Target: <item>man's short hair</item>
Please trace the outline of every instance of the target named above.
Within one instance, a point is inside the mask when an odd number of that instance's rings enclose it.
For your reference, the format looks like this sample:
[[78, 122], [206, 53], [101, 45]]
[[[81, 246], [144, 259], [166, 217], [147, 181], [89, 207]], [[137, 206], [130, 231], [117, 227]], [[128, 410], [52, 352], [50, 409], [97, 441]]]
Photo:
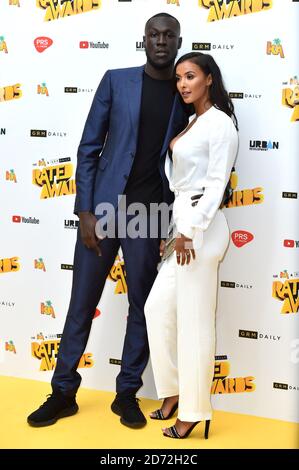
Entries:
[[148, 19], [145, 25], [145, 30], [147, 29], [148, 25], [154, 18], [163, 17], [169, 18], [173, 19], [176, 23], [180, 32], [180, 24], [178, 20], [173, 16], [167, 13], [163, 12], [162, 12], [155, 15]]

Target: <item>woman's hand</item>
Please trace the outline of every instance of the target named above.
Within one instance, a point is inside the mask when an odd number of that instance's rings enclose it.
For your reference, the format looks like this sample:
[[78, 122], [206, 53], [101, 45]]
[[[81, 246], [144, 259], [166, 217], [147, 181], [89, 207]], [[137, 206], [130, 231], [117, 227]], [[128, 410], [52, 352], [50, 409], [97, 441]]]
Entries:
[[161, 240], [160, 245], [159, 251], [160, 255], [160, 257], [162, 257], [164, 253], [165, 249], [166, 242], [165, 241], [165, 240]]
[[182, 234], [178, 234], [177, 239], [176, 237], [175, 249], [177, 261], [177, 263], [183, 266], [185, 264], [189, 264], [191, 260], [191, 255], [195, 260], [195, 252], [193, 248], [193, 244], [192, 239], [191, 239], [187, 237]]

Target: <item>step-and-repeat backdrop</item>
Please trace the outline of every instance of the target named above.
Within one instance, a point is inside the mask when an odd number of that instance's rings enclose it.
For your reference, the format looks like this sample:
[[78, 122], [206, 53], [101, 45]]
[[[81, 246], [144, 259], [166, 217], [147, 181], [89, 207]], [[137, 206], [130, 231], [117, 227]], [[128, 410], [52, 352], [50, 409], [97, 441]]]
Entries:
[[[183, 45], [180, 54], [194, 50], [212, 53], [222, 70], [226, 84], [234, 103], [240, 126], [240, 149], [233, 179], [234, 191], [232, 204], [225, 210], [231, 230], [231, 243], [220, 269], [217, 317], [217, 346], [212, 394], [213, 405], [216, 409], [299, 422], [299, 297], [299, 228], [298, 209], [299, 173], [299, 74], [298, 36], [299, 2], [292, 0], [0, 0], [0, 180], [1, 184], [0, 245], [0, 374], [49, 381], [55, 364], [70, 295], [74, 246], [78, 221], [73, 211], [76, 188], [74, 180], [77, 148], [96, 87], [106, 69], [145, 64], [143, 41], [144, 23], [153, 14], [164, 11], [176, 16], [182, 24]], [[79, 365], [85, 387], [107, 390], [115, 390], [115, 378], [118, 374], [127, 314], [127, 291], [125, 265], [120, 252], [110, 273], [102, 299], [95, 313], [90, 341]], [[150, 365], [144, 375], [144, 385], [140, 392], [141, 396], [156, 397]]]

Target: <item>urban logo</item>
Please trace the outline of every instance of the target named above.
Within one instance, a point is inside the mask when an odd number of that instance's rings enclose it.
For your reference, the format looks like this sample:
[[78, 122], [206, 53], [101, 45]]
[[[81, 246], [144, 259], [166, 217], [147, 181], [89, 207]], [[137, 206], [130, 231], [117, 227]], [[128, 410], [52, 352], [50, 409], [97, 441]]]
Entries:
[[43, 36], [39, 37], [34, 40], [34, 45], [36, 49], [39, 53], [41, 53], [43, 52], [53, 44], [53, 40], [51, 38]]
[[77, 220], [67, 219], [69, 220], [65, 219], [64, 222], [64, 228], [67, 229], [78, 229], [79, 225], [79, 221]]
[[193, 42], [192, 45], [192, 50], [199, 51], [221, 50], [230, 50], [234, 49], [235, 46], [231, 44], [216, 44], [197, 42]]
[[228, 377], [230, 370], [230, 364], [226, 356], [216, 356], [215, 360], [216, 358], [214, 369], [214, 376], [211, 391], [212, 394], [229, 394], [236, 393], [253, 392], [255, 389], [255, 385], [253, 382], [255, 379], [255, 377], [251, 376], [232, 378]]
[[19, 259], [19, 257], [13, 257], [9, 258], [6, 258], [0, 259], [0, 274], [5, 273], [12, 272], [16, 272], [20, 270]]
[[70, 162], [66, 164], [62, 165], [49, 166], [42, 169], [34, 169], [32, 183], [42, 188], [40, 196], [41, 199], [52, 198], [56, 196], [71, 195], [76, 193], [75, 179], [71, 179], [73, 172], [73, 166]]
[[232, 233], [231, 237], [234, 244], [237, 248], [241, 248], [242, 247], [253, 240], [254, 239], [254, 235], [251, 233], [247, 231], [241, 230], [237, 230]]
[[0, 102], [3, 102], [16, 99], [20, 99], [22, 96], [21, 84], [18, 83], [18, 84], [6, 86], [4, 87], [0, 87]]
[[40, 311], [40, 313], [44, 315], [51, 316], [52, 318], [56, 318], [54, 308], [51, 301], [49, 300], [48, 300], [44, 303], [45, 302], [41, 302]]
[[16, 183], [17, 183], [17, 178], [14, 170], [12, 169], [7, 171], [6, 172], [6, 181], [10, 181]]
[[287, 279], [283, 282], [280, 280], [273, 281], [272, 288], [272, 297], [282, 302], [281, 314], [285, 314], [296, 313], [299, 311], [299, 300], [298, 296], [299, 286], [299, 278], [294, 278], [290, 279], [290, 277], [287, 271], [283, 271], [285, 272], [280, 273], [280, 278], [284, 277]]
[[144, 41], [136, 41], [136, 51], [145, 51], [145, 46]]
[[43, 84], [38, 84], [37, 87], [37, 94], [39, 94], [49, 96], [48, 88], [47, 87], [45, 82], [41, 83]]
[[283, 85], [287, 85], [287, 87], [282, 89], [282, 105], [289, 107], [294, 109], [294, 110], [291, 116], [291, 122], [294, 122], [299, 120], [299, 80], [297, 76], [295, 76], [288, 81], [290, 82], [284, 82]]
[[45, 14], [44, 21], [50, 21], [65, 17], [79, 14], [98, 9], [101, 7], [101, 0], [36, 0], [36, 7], [45, 10]]
[[282, 192], [282, 198], [296, 199], [298, 198], [298, 194], [297, 192], [293, 192], [286, 191]]
[[281, 338], [281, 336], [272, 335], [270, 334], [260, 333], [257, 331], [243, 330], [239, 330], [239, 337], [249, 339], [257, 339], [255, 340], [262, 339], [266, 340], [279, 341]]
[[253, 287], [252, 285], [240, 283], [237, 283], [233, 281], [221, 281], [220, 286], [226, 288], [233, 288], [252, 289]]
[[9, 0], [9, 5], [17, 6], [20, 7], [20, 0]]
[[88, 48], [95, 49], [108, 49], [110, 44], [102, 41], [92, 42], [94, 41], [80, 41], [79, 44], [80, 49], [90, 49]]
[[[31, 344], [31, 351], [32, 357], [41, 361], [39, 371], [46, 371], [53, 370], [56, 365], [56, 360], [58, 353], [59, 348], [60, 340], [47, 340], [39, 342], [33, 341]], [[91, 353], [86, 352], [82, 356], [77, 367], [80, 368], [89, 368], [93, 366], [94, 362]]]
[[267, 42], [267, 47], [266, 51], [267, 55], [280, 55], [281, 59], [285, 57], [282, 45], [281, 44], [281, 40], [277, 38], [272, 41], [274, 42], [268, 41]]
[[249, 205], [261, 204], [264, 200], [264, 196], [262, 193], [263, 189], [262, 187], [258, 187], [250, 189], [236, 190], [238, 183], [238, 176], [233, 167], [230, 179], [230, 183], [233, 190], [232, 197], [226, 205], [227, 208], [237, 207], [241, 207]]
[[8, 50], [6, 42], [4, 36], [0, 36], [0, 52], [8, 53]]
[[258, 140], [250, 140], [249, 147], [250, 150], [263, 151], [274, 150], [279, 149], [279, 142], [277, 141], [273, 141], [273, 142], [269, 140], [270, 141], [262, 140], [264, 141]]
[[18, 215], [13, 215], [12, 218], [12, 222], [15, 223], [35, 224], [39, 224], [40, 220], [35, 218], [36, 217], [25, 217]]
[[283, 243], [283, 246], [289, 248], [299, 248], [299, 240], [297, 240], [285, 239]]
[[41, 270], [45, 272], [46, 272], [45, 264], [42, 258], [39, 258], [34, 260], [34, 268], [37, 269]]
[[116, 282], [116, 286], [114, 292], [116, 294], [126, 294], [127, 290], [126, 273], [124, 265], [124, 260], [120, 258], [118, 254], [108, 276], [108, 279], [113, 280], [111, 281]]
[[207, 21], [210, 22], [224, 19], [229, 18], [241, 16], [253, 13], [257, 13], [272, 8], [272, 0], [206, 0], [198, 0], [198, 6], [204, 8], [209, 9], [209, 12]]
[[12, 340], [5, 342], [5, 351], [14, 352], [12, 353], [16, 354], [16, 349], [14, 344]]

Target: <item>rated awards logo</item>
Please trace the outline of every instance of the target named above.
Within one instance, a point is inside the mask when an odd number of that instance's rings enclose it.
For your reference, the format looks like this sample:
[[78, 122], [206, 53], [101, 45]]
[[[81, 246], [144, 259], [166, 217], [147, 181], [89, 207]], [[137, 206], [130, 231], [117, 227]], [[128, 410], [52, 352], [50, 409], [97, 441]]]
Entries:
[[73, 173], [73, 163], [67, 163], [63, 164], [43, 167], [42, 169], [33, 169], [32, 179], [32, 183], [40, 187], [41, 189], [40, 198], [44, 199], [57, 197], [65, 195], [72, 195], [76, 193], [75, 179], [72, 179]]
[[262, 11], [268, 10], [272, 8], [272, 0], [206, 0], [198, 0], [199, 7], [203, 8], [208, 9], [208, 16], [207, 21], [209, 22], [223, 20], [228, 18], [237, 17], [253, 13], [258, 13]]
[[233, 189], [233, 193], [231, 199], [225, 207], [229, 208], [238, 207], [244, 207], [242, 206], [261, 204], [264, 200], [264, 195], [262, 194], [263, 188], [261, 187], [257, 187], [248, 189], [236, 190], [238, 183], [238, 178], [237, 174], [233, 168], [230, 179], [231, 188]]
[[280, 313], [283, 314], [287, 314], [298, 313], [299, 309], [299, 300], [298, 296], [299, 288], [299, 272], [290, 273], [286, 270], [281, 271], [279, 276], [280, 280], [277, 281], [278, 275], [272, 276], [277, 279], [272, 283], [272, 297], [281, 302], [282, 302], [282, 305]]
[[0, 86], [0, 102], [3, 102], [11, 100], [18, 99], [22, 97], [22, 92], [21, 88], [20, 90], [21, 84], [17, 83], [19, 84], [5, 86], [3, 87]]
[[291, 122], [299, 121], [299, 80], [297, 75], [293, 77], [287, 82], [282, 83], [286, 86], [286, 87], [282, 89], [282, 105], [286, 106], [293, 109], [293, 112], [291, 116]]
[[[48, 334], [38, 333], [37, 335], [32, 337], [31, 348], [31, 353], [32, 357], [40, 361], [40, 371], [47, 371], [54, 370], [56, 365], [56, 361], [58, 353], [60, 342], [61, 334]], [[78, 368], [90, 368], [94, 366], [93, 354], [89, 352], [85, 352], [82, 356], [78, 364]]]
[[36, 7], [45, 11], [44, 21], [50, 21], [87, 12], [92, 11], [98, 10], [101, 6], [101, 0], [36, 0]]
[[19, 257], [14, 256], [16, 257], [6, 258], [0, 259], [0, 274], [11, 272], [15, 272], [19, 271], [20, 267], [19, 261]]
[[222, 356], [215, 356], [214, 376], [211, 389], [211, 394], [233, 394], [238, 393], [251, 392], [255, 391], [256, 387], [254, 381], [255, 377], [251, 376], [239, 377], [228, 377], [230, 373], [230, 364], [226, 355]]

